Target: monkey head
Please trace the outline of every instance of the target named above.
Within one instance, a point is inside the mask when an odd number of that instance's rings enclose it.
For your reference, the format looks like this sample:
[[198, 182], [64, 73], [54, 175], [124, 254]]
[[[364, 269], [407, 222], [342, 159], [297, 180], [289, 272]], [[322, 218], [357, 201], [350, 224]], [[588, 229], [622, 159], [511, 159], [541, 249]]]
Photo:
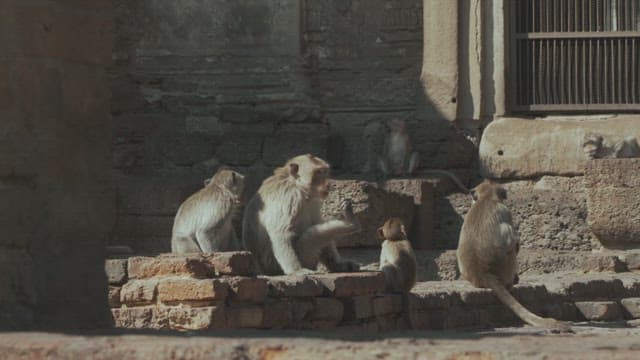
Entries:
[[474, 201], [478, 201], [484, 199], [491, 199], [495, 201], [502, 202], [507, 199], [507, 193], [506, 189], [499, 184], [493, 181], [487, 179], [470, 191]]
[[394, 217], [387, 220], [382, 227], [378, 228], [377, 232], [379, 237], [384, 240], [403, 240], [407, 239], [405, 227], [401, 219]]
[[585, 156], [589, 159], [595, 159], [603, 145], [603, 138], [601, 135], [593, 134], [586, 134], [583, 143], [583, 149]]
[[220, 167], [211, 179], [205, 180], [205, 186], [209, 186], [211, 184], [215, 184], [227, 190], [234, 195], [237, 201], [241, 203], [243, 200], [244, 184], [245, 180], [243, 175], [226, 167]]
[[305, 154], [290, 159], [285, 166], [288, 171], [290, 176], [296, 181], [296, 183], [308, 193], [310, 198], [319, 198], [324, 199], [328, 196], [329, 192], [330, 165], [322, 159], [310, 154]]
[[406, 128], [406, 124], [405, 120], [398, 118], [394, 118], [388, 122], [388, 125], [391, 132], [398, 133], [404, 133]]

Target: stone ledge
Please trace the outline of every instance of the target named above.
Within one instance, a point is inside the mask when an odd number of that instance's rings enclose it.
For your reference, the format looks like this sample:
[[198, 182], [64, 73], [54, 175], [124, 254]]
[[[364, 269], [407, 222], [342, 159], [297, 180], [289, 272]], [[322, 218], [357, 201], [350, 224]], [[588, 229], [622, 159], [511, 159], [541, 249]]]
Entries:
[[[113, 316], [117, 327], [145, 329], [206, 330], [244, 328], [269, 329], [340, 329], [356, 331], [382, 331], [407, 329], [426, 330], [484, 328], [521, 325], [521, 321], [497, 299], [490, 290], [473, 288], [466, 281], [441, 281], [419, 282], [408, 295], [384, 293], [384, 275], [379, 272], [335, 273], [295, 276], [257, 277], [218, 275], [211, 271], [207, 272], [205, 278], [194, 278], [189, 271], [178, 276], [157, 270], [154, 277], [141, 279], [133, 278], [120, 287], [111, 285], [109, 290]], [[551, 316], [570, 321], [619, 321], [637, 318], [637, 300], [640, 296], [640, 277], [635, 273], [598, 272], [594, 273], [568, 272], [542, 275], [523, 276], [522, 283], [512, 288], [513, 295], [532, 311], [543, 316]], [[158, 262], [171, 258], [171, 264], [186, 264], [177, 257], [160, 256]]]

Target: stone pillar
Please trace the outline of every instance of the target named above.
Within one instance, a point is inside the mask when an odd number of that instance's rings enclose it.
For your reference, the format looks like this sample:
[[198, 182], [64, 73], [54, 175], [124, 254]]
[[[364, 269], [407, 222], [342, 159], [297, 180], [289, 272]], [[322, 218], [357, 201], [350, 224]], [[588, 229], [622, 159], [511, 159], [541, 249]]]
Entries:
[[110, 144], [111, 125], [108, 81], [105, 69], [110, 64], [112, 35], [111, 1], [63, 2], [7, 0], [0, 2], [0, 119], [0, 225], [4, 234], [0, 237], [0, 329], [105, 327], [110, 324], [107, 300], [107, 283], [103, 268], [105, 242], [113, 224], [115, 199], [110, 180], [111, 151]]
[[424, 38], [422, 70], [420, 79], [423, 87], [424, 103], [424, 109], [426, 117], [433, 117], [444, 118], [452, 122], [457, 118], [458, 87], [458, 0], [423, 0], [423, 24]]

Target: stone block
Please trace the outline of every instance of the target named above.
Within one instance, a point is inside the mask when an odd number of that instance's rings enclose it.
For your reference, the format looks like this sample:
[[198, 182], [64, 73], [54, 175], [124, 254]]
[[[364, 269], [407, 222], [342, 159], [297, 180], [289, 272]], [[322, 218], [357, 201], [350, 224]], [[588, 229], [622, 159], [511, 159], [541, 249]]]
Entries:
[[114, 320], [115, 327], [119, 328], [142, 329], [154, 328], [153, 324], [154, 316], [154, 307], [125, 307], [121, 308], [110, 309]]
[[380, 316], [392, 314], [397, 314], [403, 312], [403, 295], [399, 294], [386, 294], [374, 297], [372, 300], [372, 304], [373, 312], [374, 316]]
[[105, 263], [105, 270], [107, 277], [109, 285], [121, 285], [127, 281], [127, 259], [107, 259]]
[[626, 266], [629, 271], [636, 271], [640, 270], [640, 251], [632, 251], [630, 252], [625, 252], [625, 253], [622, 257]]
[[376, 183], [356, 180], [332, 180], [330, 184], [330, 190], [328, 198], [324, 202], [322, 212], [326, 218], [341, 217], [342, 209], [341, 205], [345, 199], [351, 200], [356, 219], [362, 226], [361, 232], [336, 240], [339, 246], [357, 247], [362, 246], [380, 246], [382, 241], [377, 234], [377, 229], [390, 217], [399, 217], [404, 221], [406, 228], [412, 229], [414, 210], [414, 202], [411, 196], [388, 191]]
[[199, 307], [195, 308], [178, 306], [179, 307], [161, 307], [157, 309], [154, 318], [157, 328], [164, 328], [173, 330], [192, 331], [214, 329], [222, 329], [227, 327], [223, 308], [218, 306]]
[[361, 319], [365, 319], [373, 317], [374, 313], [373, 308], [373, 302], [372, 304], [373, 297], [370, 295], [365, 295], [361, 296], [355, 296], [351, 297], [341, 298], [344, 308], [344, 320], [349, 321]]
[[294, 325], [293, 312], [294, 301], [290, 299], [272, 298], [268, 298], [264, 307], [263, 322], [262, 327], [269, 329], [279, 329], [290, 328]]
[[588, 256], [583, 262], [582, 265], [582, 269], [584, 273], [591, 272], [623, 272], [628, 271], [626, 264], [617, 257], [613, 255], [608, 255], [597, 254]]
[[208, 262], [204, 260], [199, 254], [182, 255], [170, 254], [166, 254], [155, 257], [135, 257], [129, 258], [128, 265], [128, 272], [129, 278], [137, 279], [146, 278], [157, 276], [182, 275], [197, 278], [205, 278], [211, 271], [211, 267]]
[[119, 287], [113, 286], [109, 286], [108, 291], [108, 303], [111, 308], [115, 308], [120, 307], [121, 303], [120, 300], [120, 296], [121, 288]]
[[409, 237], [415, 249], [430, 249], [434, 248], [433, 239], [433, 223], [434, 201], [434, 185], [430, 181], [423, 179], [396, 179], [385, 182], [384, 189], [392, 193], [410, 196], [413, 198], [414, 206], [413, 224], [409, 229]]
[[629, 315], [632, 319], [640, 319], [640, 298], [625, 298], [627, 299], [622, 299], [620, 303], [624, 309]]
[[622, 320], [623, 318], [622, 312], [619, 304], [614, 301], [587, 301], [583, 302], [576, 302], [575, 304], [578, 309], [587, 320], [594, 321], [613, 321]]
[[[517, 118], [500, 118], [491, 122], [483, 132], [479, 150], [481, 173], [484, 178], [532, 178], [544, 175], [569, 176], [584, 174], [587, 159], [583, 151], [583, 141], [586, 134], [597, 133], [614, 143], [628, 136], [640, 137], [640, 119], [634, 115], [604, 115], [599, 117], [585, 116], [558, 117], [539, 119]], [[519, 140], [527, 139], [526, 143]]]
[[321, 283], [314, 279], [301, 275], [289, 275], [285, 276], [276, 276], [266, 277], [268, 285], [268, 293], [270, 297], [313, 297], [322, 295], [324, 289]]
[[230, 288], [230, 299], [234, 301], [241, 302], [263, 303], [264, 302], [268, 292], [267, 280], [263, 278], [237, 277], [223, 279]]
[[240, 306], [238, 307], [227, 307], [225, 310], [227, 325], [231, 328], [262, 328], [264, 320], [264, 308], [261, 306]]
[[437, 309], [446, 309], [457, 303], [461, 303], [461, 299], [459, 293], [449, 290], [434, 289], [434, 290], [426, 288], [414, 288], [411, 293], [408, 294], [409, 307], [410, 311], [425, 311]]
[[585, 170], [585, 182], [587, 190], [588, 216], [588, 222], [590, 229], [605, 248], [616, 249], [628, 249], [640, 247], [640, 158], [632, 159], [602, 159], [588, 161]]
[[158, 279], [144, 279], [140, 280], [131, 280], [122, 286], [120, 293], [120, 299], [121, 303], [129, 305], [141, 305], [154, 303], [156, 299], [158, 283]]
[[158, 281], [158, 299], [164, 303], [187, 302], [199, 302], [197, 301], [207, 302], [216, 300], [220, 301], [226, 299], [229, 289], [228, 284], [218, 279], [196, 279], [182, 277], [178, 278], [164, 278]]
[[344, 317], [344, 307], [343, 303], [339, 300], [334, 298], [322, 297], [318, 297], [313, 299], [313, 306], [307, 318], [311, 320], [321, 320], [333, 322], [337, 323], [341, 321]]
[[318, 281], [323, 285], [325, 294], [330, 294], [335, 297], [345, 297], [365, 295], [371, 295], [383, 292], [385, 284], [384, 274], [380, 272], [361, 272], [357, 273], [333, 273], [313, 275], [308, 276]]
[[240, 251], [236, 252], [222, 252], [210, 254], [203, 254], [208, 264], [213, 267], [216, 275], [250, 276], [255, 274], [253, 255], [247, 251]]

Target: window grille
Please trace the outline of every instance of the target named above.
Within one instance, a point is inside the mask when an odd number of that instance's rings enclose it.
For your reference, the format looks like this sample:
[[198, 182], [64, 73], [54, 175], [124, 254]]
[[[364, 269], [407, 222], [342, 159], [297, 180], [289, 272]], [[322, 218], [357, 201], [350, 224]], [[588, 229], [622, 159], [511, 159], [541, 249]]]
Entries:
[[514, 111], [526, 112], [640, 110], [640, 0], [511, 0], [511, 76], [512, 92], [511, 104]]

